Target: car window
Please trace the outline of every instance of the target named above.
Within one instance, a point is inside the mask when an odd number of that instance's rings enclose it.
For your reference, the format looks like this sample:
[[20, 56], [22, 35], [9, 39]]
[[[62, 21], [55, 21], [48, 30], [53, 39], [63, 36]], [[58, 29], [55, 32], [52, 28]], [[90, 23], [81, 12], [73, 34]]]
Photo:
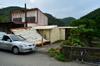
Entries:
[[10, 42], [12, 40], [7, 36], [3, 36], [3, 39], [1, 40], [8, 41]]
[[25, 39], [20, 36], [15, 35], [11, 35], [13, 36], [10, 36], [13, 41], [24, 41]]

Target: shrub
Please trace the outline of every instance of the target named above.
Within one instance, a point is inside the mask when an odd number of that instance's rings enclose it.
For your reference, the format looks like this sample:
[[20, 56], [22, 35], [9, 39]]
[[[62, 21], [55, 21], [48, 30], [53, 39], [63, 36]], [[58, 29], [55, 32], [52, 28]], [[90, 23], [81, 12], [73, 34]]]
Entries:
[[50, 48], [48, 51], [49, 55], [52, 57], [53, 57], [60, 52], [59, 51], [58, 49]]
[[50, 56], [55, 58], [56, 59], [60, 61], [66, 61], [65, 55], [63, 53], [62, 54], [58, 48], [56, 49], [52, 48], [48, 50], [48, 52]]
[[63, 40], [63, 45], [69, 46], [73, 46], [73, 45], [69, 40], [65, 40], [64, 42]]
[[64, 54], [60, 52], [59, 54], [55, 55], [55, 59], [59, 60], [60, 61], [66, 61], [65, 56]]
[[68, 40], [66, 40], [62, 42], [62, 46], [65, 45], [66, 46], [70, 46], [79, 47], [83, 47], [87, 46], [83, 43], [85, 42], [83, 42], [78, 38], [73, 37], [69, 37]]

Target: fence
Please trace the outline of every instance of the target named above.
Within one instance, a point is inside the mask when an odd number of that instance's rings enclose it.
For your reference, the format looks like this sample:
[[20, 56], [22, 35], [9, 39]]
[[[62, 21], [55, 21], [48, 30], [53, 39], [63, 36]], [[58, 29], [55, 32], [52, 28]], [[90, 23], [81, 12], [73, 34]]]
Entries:
[[73, 47], [63, 46], [62, 48], [62, 52], [65, 54], [66, 58], [66, 59], [70, 59], [74, 60], [78, 59], [76, 60], [87, 61], [91, 61], [95, 62], [93, 61], [98, 62], [99, 61], [100, 63], [100, 48], [86, 47]]

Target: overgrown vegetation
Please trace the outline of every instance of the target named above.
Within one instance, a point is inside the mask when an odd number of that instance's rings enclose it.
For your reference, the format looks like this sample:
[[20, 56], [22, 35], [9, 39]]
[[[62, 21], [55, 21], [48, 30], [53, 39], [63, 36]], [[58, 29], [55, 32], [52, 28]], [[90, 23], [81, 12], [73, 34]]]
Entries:
[[56, 59], [60, 61], [64, 61], [62, 62], [66, 61], [65, 55], [62, 53], [61, 53], [60, 49], [56, 49], [52, 48], [48, 50], [48, 52], [50, 56], [55, 58]]
[[[82, 24], [79, 25], [77, 29], [72, 29], [70, 32], [70, 37], [73, 41], [73, 38], [75, 40], [76, 39], [77, 40], [79, 45], [85, 46], [89, 46], [92, 47], [92, 40], [95, 35], [95, 30], [95, 26], [93, 26], [94, 28], [91, 28], [91, 25], [90, 27], [86, 27], [86, 24], [85, 21], [83, 21], [85, 24], [82, 25]], [[89, 22], [88, 21], [88, 23], [89, 23]]]

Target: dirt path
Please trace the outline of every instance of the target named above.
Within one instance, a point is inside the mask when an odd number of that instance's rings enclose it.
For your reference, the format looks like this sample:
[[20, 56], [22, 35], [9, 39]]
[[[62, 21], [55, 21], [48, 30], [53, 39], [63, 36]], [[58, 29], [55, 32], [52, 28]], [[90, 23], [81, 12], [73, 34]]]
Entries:
[[61, 43], [54, 43], [56, 44], [51, 44], [45, 45], [42, 47], [38, 47], [38, 51], [43, 52], [49, 52], [47, 51], [51, 48], [60, 48]]

